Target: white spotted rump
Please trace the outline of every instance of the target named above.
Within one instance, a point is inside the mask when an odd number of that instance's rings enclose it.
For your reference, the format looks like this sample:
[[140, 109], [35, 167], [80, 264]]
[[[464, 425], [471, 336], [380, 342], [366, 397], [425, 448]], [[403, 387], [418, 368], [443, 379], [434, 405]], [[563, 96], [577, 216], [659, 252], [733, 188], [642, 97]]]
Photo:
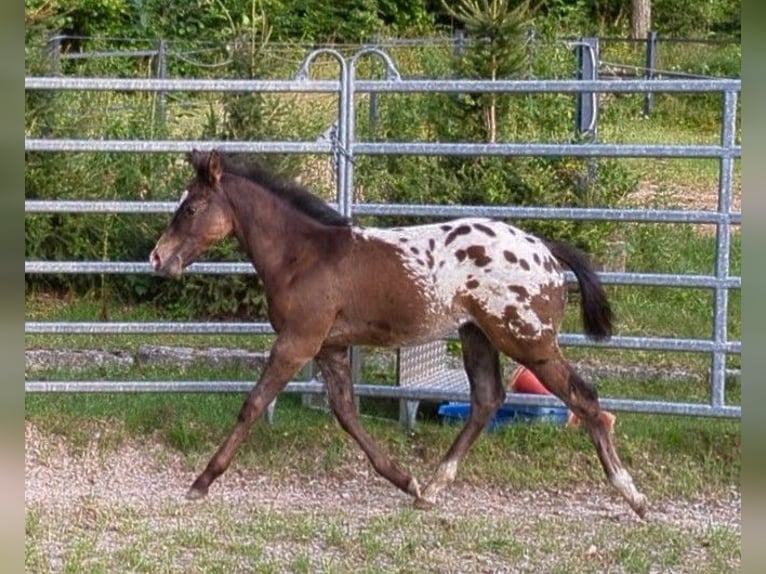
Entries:
[[518, 333], [519, 325], [505, 324], [507, 328], [522, 336], [536, 337], [545, 331], [556, 329], [548, 317], [541, 317], [532, 306], [533, 298], [546, 298], [548, 293], [563, 286], [564, 276], [558, 263], [543, 241], [515, 227], [502, 222], [483, 218], [465, 218], [443, 223], [390, 229], [369, 228], [356, 230], [357, 236], [363, 239], [377, 239], [395, 247], [401, 258], [404, 266], [431, 301], [433, 315], [449, 316], [452, 323], [447, 328], [458, 326], [471, 318], [470, 314], [461, 303], [468, 294], [487, 314], [504, 318], [509, 305], [514, 307], [516, 320], [524, 325], [524, 335]]

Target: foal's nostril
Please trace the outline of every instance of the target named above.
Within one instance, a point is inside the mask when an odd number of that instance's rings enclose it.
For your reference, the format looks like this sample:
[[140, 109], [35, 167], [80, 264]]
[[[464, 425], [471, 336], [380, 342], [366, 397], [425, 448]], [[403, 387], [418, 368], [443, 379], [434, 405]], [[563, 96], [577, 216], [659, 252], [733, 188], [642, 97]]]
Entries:
[[161, 267], [161, 259], [155, 248], [150, 254], [149, 259], [150, 263], [155, 271], [158, 271]]

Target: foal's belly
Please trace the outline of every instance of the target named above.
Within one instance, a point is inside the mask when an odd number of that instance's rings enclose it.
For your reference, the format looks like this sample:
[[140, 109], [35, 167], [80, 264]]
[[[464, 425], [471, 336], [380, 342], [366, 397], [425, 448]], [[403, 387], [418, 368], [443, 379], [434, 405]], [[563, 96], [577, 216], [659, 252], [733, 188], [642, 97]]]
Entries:
[[408, 310], [409, 305], [403, 303], [400, 307], [391, 307], [390, 312], [373, 314], [341, 312], [331, 330], [327, 342], [334, 345], [363, 345], [387, 347], [395, 347], [419, 344], [441, 338], [456, 330], [460, 325], [470, 318], [460, 313], [455, 313], [449, 309], [443, 309], [435, 313], [424, 313], [423, 308]]

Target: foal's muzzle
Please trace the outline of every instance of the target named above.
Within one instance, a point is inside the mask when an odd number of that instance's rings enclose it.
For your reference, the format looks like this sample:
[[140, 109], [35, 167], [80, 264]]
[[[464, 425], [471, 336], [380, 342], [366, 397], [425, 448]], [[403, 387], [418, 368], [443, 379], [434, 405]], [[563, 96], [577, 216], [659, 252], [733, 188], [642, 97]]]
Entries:
[[175, 255], [171, 255], [168, 259], [164, 260], [160, 254], [159, 250], [156, 248], [152, 250], [149, 256], [149, 262], [155, 272], [161, 275], [177, 278], [182, 274], [183, 266], [179, 256]]

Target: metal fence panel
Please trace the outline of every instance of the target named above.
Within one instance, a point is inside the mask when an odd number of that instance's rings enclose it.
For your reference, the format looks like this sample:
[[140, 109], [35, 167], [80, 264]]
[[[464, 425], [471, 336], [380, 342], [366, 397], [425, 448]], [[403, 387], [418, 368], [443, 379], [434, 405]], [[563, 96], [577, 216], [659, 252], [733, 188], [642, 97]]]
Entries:
[[[603, 398], [606, 409], [708, 416], [741, 417], [741, 406], [725, 404], [726, 355], [741, 353], [741, 342], [727, 339], [728, 290], [741, 288], [741, 278], [728, 275], [732, 225], [741, 225], [741, 212], [732, 212], [732, 185], [734, 160], [742, 155], [735, 136], [737, 97], [741, 89], [741, 80], [684, 78], [671, 80], [639, 79], [616, 82], [608, 80], [403, 80], [389, 56], [378, 48], [363, 48], [348, 59], [331, 49], [318, 49], [308, 55], [294, 80], [119, 79], [115, 78], [25, 77], [25, 90], [158, 91], [216, 92], [337, 93], [339, 100], [336, 138], [309, 142], [264, 142], [176, 140], [126, 140], [25, 138], [26, 152], [122, 152], [131, 153], [188, 152], [193, 147], [238, 152], [334, 154], [337, 166], [337, 209], [347, 215], [403, 215], [453, 217], [471, 215], [498, 217], [582, 219], [620, 221], [712, 224], [716, 226], [716, 271], [711, 275], [601, 272], [604, 283], [713, 289], [714, 313], [711, 339], [691, 339], [619, 336], [598, 344], [581, 335], [562, 333], [561, 344], [635, 349], [710, 353], [711, 359], [711, 398], [708, 404]], [[353, 203], [354, 157], [386, 154], [616, 157], [715, 158], [720, 162], [718, 210], [714, 211], [686, 210], [403, 205]], [[355, 140], [353, 95], [357, 93], [446, 93], [469, 92], [508, 93], [691, 93], [714, 92], [722, 94], [721, 141], [710, 145], [498, 143], [494, 144], [407, 142], [364, 142]], [[25, 322], [25, 333], [227, 333], [270, 334], [274, 332], [268, 323], [179, 322]], [[250, 389], [250, 381], [27, 381], [26, 392], [206, 392]], [[169, 213], [175, 208], [175, 202], [74, 201], [26, 200], [25, 213]], [[148, 263], [108, 261], [25, 261], [25, 273], [152, 273]], [[467, 393], [430, 389], [373, 385], [357, 383], [358, 395], [420, 400], [466, 400]], [[339, 64], [339, 80], [321, 81], [308, 79], [309, 66], [321, 53], [333, 56]], [[369, 56], [380, 59], [386, 66], [386, 80], [356, 80], [355, 75], [358, 59]], [[250, 263], [194, 263], [188, 270], [192, 273], [254, 273]], [[289, 383], [287, 392], [321, 393], [318, 381]], [[530, 404], [557, 404], [553, 398], [523, 397]]]

